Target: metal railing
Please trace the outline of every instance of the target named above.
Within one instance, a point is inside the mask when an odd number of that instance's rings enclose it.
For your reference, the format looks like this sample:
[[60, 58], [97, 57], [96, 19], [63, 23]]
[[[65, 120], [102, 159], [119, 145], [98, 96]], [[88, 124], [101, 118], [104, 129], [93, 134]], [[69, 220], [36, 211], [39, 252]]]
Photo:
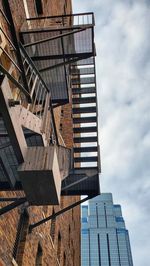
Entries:
[[91, 25], [94, 26], [95, 24], [94, 16], [93, 12], [89, 12], [85, 13], [69, 14], [60, 15], [56, 16], [49, 16], [35, 17], [27, 18], [23, 25], [22, 29], [21, 29], [22, 31], [30, 28], [31, 29], [51, 26], [60, 27], [64, 26], [68, 27], [71, 26], [69, 27], [75, 26], [73, 27], [80, 26], [87, 26]]
[[[0, 9], [1, 22], [2, 21], [4, 20], [5, 24], [5, 30], [3, 30], [1, 26], [0, 30], [2, 38], [2, 41], [5, 41], [5, 45], [3, 48], [1, 44], [0, 48], [1, 52], [5, 55], [6, 61], [8, 62], [7, 67], [0, 63], [0, 70], [3, 75], [7, 75], [8, 79], [18, 88], [21, 90], [24, 95], [27, 100], [27, 101], [31, 101], [30, 95], [29, 94], [27, 85], [25, 79], [25, 75], [24, 75], [21, 63], [18, 59], [17, 55], [18, 53], [17, 48], [12, 39], [11, 31], [10, 29], [12, 25], [11, 24], [3, 10]], [[10, 68], [12, 69], [12, 64], [13, 66], [13, 70], [10, 74]]]
[[[14, 98], [14, 100], [20, 102], [20, 104], [42, 120], [41, 127], [41, 133], [46, 133], [46, 139], [49, 139], [49, 142], [54, 143], [54, 142], [58, 143], [57, 133], [52, 105], [50, 92], [46, 84], [43, 80], [39, 72], [21, 43], [17, 42], [17, 46], [16, 46], [12, 37], [12, 33], [10, 29], [11, 25], [4, 12], [0, 9], [0, 13], [5, 21], [7, 22], [5, 26], [5, 31], [1, 28], [1, 33], [6, 41], [6, 47], [0, 47], [0, 49], [7, 59], [8, 63], [7, 69], [4, 64], [0, 64], [0, 71], [3, 78], [6, 76], [12, 83], [12, 92], [13, 92], [15, 87], [15, 93], [12, 93], [12, 95]], [[21, 67], [18, 61], [17, 52], [21, 57], [22, 64]], [[22, 74], [25, 78], [25, 82], [24, 84]]]

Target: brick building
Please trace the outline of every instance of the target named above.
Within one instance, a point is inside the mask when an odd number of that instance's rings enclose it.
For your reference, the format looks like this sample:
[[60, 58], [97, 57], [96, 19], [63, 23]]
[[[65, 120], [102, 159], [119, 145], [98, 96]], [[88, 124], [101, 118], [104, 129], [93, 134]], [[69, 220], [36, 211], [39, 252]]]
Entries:
[[[0, 97], [0, 221], [0, 265], [4, 266], [15, 265], [45, 265], [76, 266], [80, 265], [80, 209], [79, 205], [56, 217], [55, 214], [76, 202], [79, 202], [82, 194], [93, 196], [99, 194], [99, 180], [98, 176], [99, 164], [95, 76], [94, 45], [92, 41], [93, 35], [93, 22], [89, 22], [89, 18], [94, 15], [90, 13], [86, 15], [87, 22], [79, 23], [80, 16], [72, 16], [71, 0], [37, 0], [33, 1], [27, 0], [0, 0], [0, 24], [1, 28], [0, 37], [0, 80], [1, 84]], [[29, 231], [30, 226], [51, 215], [48, 221], [36, 227]], [[89, 48], [85, 48], [79, 53], [85, 45], [85, 38], [90, 39]], [[77, 17], [79, 27], [73, 27]], [[80, 62], [81, 68], [77, 66], [76, 61]], [[87, 128], [81, 125], [86, 122]], [[86, 142], [94, 145], [83, 145]], [[87, 153], [85, 158], [82, 152]], [[88, 151], [93, 154], [88, 156]], [[87, 115], [91, 112], [95, 115]], [[81, 87], [80, 83], [86, 84]], [[79, 92], [82, 88], [83, 92]], [[86, 116], [82, 115], [82, 111]]]

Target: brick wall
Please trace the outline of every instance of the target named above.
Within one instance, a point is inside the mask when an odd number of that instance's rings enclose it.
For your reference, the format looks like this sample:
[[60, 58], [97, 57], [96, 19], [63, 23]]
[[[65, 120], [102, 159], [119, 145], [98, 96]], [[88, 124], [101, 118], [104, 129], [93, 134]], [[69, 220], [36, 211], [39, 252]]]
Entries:
[[[23, 253], [23, 257], [21, 265], [26, 266], [35, 265], [36, 257], [39, 243], [42, 249], [42, 265], [45, 266], [59, 266], [80, 266], [80, 208], [79, 206], [73, 209], [56, 218], [54, 241], [52, 239], [50, 235], [52, 221], [49, 221], [33, 230], [31, 234], [26, 234], [26, 241], [21, 245], [24, 245]], [[4, 215], [0, 216], [0, 266], [6, 266], [17, 265], [13, 257], [13, 250], [17, 233], [18, 225], [22, 210], [26, 206], [22, 206]], [[71, 148], [73, 144], [72, 139], [73, 135], [72, 128], [71, 110], [72, 108], [71, 104], [68, 104], [62, 108], [64, 113], [63, 119], [61, 113], [61, 108], [56, 108], [55, 115], [57, 122], [57, 128], [59, 131], [61, 120], [63, 124], [61, 132], [67, 147]], [[57, 15], [62, 14], [66, 9], [66, 13], [71, 13], [72, 9], [71, 5], [71, 1], [55, 0], [43, 0], [44, 6], [43, 4], [44, 15]], [[23, 3], [23, 0], [11, 0], [10, 4], [16, 28], [18, 32], [21, 27], [25, 17], [25, 11]], [[36, 222], [53, 213], [53, 206], [48, 206], [46, 207], [29, 207], [27, 208], [29, 216], [29, 224]], [[76, 201], [79, 200], [79, 197], [62, 197], [60, 206], [54, 206], [54, 210], [55, 212]], [[37, 16], [34, 1], [26, 0], [28, 11], [30, 16]], [[23, 196], [23, 192], [0, 192], [0, 197], [17, 197]], [[60, 252], [60, 261], [58, 261], [58, 234], [61, 238]], [[0, 207], [6, 206], [6, 203], [0, 203]], [[2, 7], [2, 3], [0, 0], [0, 7]], [[5, 24], [3, 20], [3, 24], [5, 28]]]

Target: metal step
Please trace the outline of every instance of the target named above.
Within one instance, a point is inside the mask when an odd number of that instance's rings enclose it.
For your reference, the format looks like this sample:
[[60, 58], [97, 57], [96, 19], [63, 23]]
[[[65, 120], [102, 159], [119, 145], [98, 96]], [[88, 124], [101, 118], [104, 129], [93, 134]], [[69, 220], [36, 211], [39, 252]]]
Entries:
[[94, 56], [87, 58], [79, 60], [80, 61], [74, 62], [76, 63], [71, 65], [76, 67], [78, 64], [78, 66], [82, 66], [89, 65], [87, 66], [92, 65], [96, 64], [95, 63], [94, 60]]
[[74, 147], [73, 152], [74, 150], [74, 153], [88, 152], [97, 152], [98, 151], [98, 147], [97, 146], [94, 146], [90, 147]]
[[89, 113], [96, 113], [97, 109], [95, 105], [94, 107], [82, 107], [74, 108], [72, 109], [73, 113], [74, 114]]
[[90, 157], [75, 157], [74, 160], [75, 163], [80, 162], [97, 162], [98, 161], [98, 157], [96, 156], [92, 156]]
[[91, 142], [97, 142], [98, 140], [97, 136], [93, 136], [95, 137], [74, 137], [74, 143], [83, 143], [88, 142], [86, 143]]
[[95, 83], [95, 77], [88, 77], [80, 78], [81, 77], [72, 79], [72, 85], [85, 84], [90, 84]]
[[96, 97], [81, 97], [83, 98], [79, 97], [81, 98], [72, 98], [72, 103], [75, 104], [90, 103], [96, 103]]
[[96, 88], [94, 87], [89, 87], [87, 88], [72, 88], [72, 91], [73, 95], [79, 94], [83, 94], [96, 93]]
[[95, 68], [94, 67], [86, 68], [88, 67], [84, 68], [76, 69], [71, 70], [71, 75], [80, 75], [78, 74], [83, 75], [89, 74], [87, 75], [91, 74], [95, 74]]
[[73, 132], [76, 133], [84, 133], [93, 132], [97, 132], [97, 126], [92, 126], [94, 127], [85, 127], [73, 128]]
[[73, 118], [73, 122], [74, 124], [87, 123], [92, 123], [97, 122], [97, 117], [95, 116], [91, 117], [79, 117], [75, 118], [77, 117]]
[[78, 175], [80, 173], [81, 175], [82, 171], [84, 173], [87, 171], [95, 171], [99, 172], [99, 170], [98, 166], [84, 167], [80, 166], [82, 167], [76, 166], [78, 167], [74, 166], [74, 170], [75, 168], [74, 173], [74, 174]]

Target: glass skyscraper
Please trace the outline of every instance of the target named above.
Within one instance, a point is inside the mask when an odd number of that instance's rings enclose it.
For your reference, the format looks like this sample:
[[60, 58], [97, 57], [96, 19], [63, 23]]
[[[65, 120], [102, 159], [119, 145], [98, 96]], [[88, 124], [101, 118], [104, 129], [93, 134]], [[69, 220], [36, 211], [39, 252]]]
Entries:
[[81, 249], [81, 266], [133, 266], [128, 230], [126, 229], [124, 220], [122, 216], [121, 207], [120, 205], [113, 204], [112, 193], [104, 193], [90, 200], [88, 205], [82, 205], [82, 215]]

